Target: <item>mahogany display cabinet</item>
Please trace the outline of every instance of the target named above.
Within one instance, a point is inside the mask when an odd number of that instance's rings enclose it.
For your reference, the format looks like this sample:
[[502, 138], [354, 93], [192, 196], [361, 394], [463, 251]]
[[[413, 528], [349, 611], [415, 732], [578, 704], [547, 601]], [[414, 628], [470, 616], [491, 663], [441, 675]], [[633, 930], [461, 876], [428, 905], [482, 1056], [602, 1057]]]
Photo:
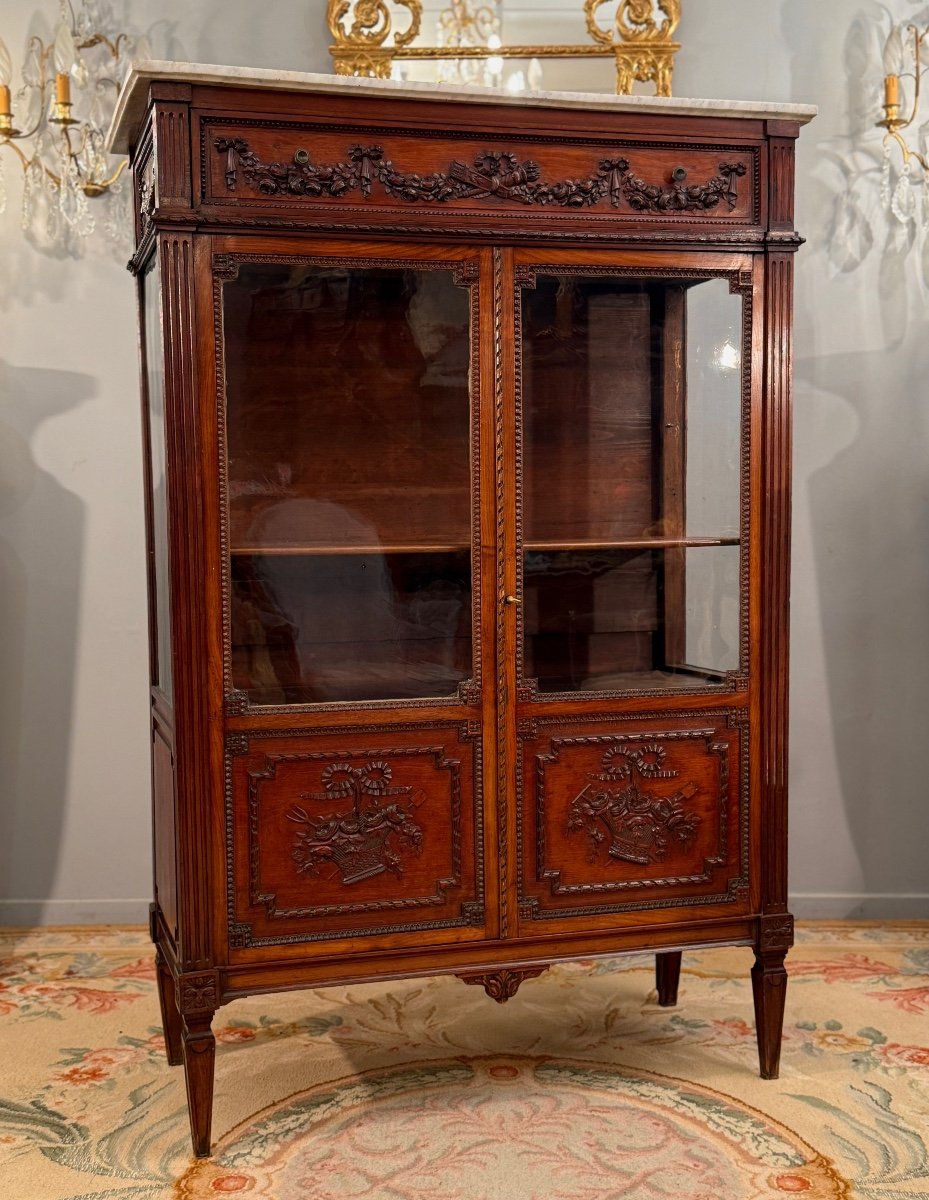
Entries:
[[791, 313], [795, 139], [812, 108], [549, 94], [521, 100], [492, 92], [151, 63], [135, 67], [121, 98], [110, 145], [132, 154], [146, 456], [155, 866], [151, 924], [169, 1061], [185, 1067], [195, 1153], [209, 1154], [216, 1008], [245, 994], [450, 972], [502, 1002], [554, 960], [653, 950], [660, 1004], [675, 1004], [682, 948], [749, 945], [762, 1076], [777, 1075], [791, 920], [786, 904], [786, 797]]

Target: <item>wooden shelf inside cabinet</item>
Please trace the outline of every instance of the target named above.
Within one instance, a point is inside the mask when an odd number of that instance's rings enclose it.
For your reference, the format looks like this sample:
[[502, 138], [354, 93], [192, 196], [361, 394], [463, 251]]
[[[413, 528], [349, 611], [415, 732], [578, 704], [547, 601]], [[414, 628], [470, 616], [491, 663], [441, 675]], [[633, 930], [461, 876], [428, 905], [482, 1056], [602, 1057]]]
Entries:
[[573, 541], [565, 540], [551, 541], [530, 539], [523, 542], [523, 549], [527, 551], [549, 552], [585, 550], [664, 550], [709, 547], [737, 546], [741, 543], [738, 537], [697, 537], [693, 538], [647, 538], [614, 540], [589, 540]]
[[776, 1077], [791, 925], [787, 907], [786, 787], [791, 321], [794, 139], [805, 117], [799, 106], [710, 106], [549, 93], [537, 104], [366, 80], [290, 74], [286, 80], [165, 63], [136, 64], [121, 102], [117, 151], [132, 151], [144, 393], [151, 682], [160, 699], [152, 734], [154, 893], [151, 923], [168, 1060], [184, 1064], [195, 1154], [209, 1155], [216, 1011], [235, 996], [450, 972], [503, 1001], [552, 962], [651, 950], [658, 956], [658, 1004], [675, 1004], [682, 949], [698, 944], [754, 946], [753, 989], [762, 1075]]
[[[268, 546], [264, 545], [249, 546], [241, 545], [233, 547], [230, 552], [234, 556], [291, 555], [371, 555], [454, 554], [470, 550], [470, 544], [465, 542], [440, 544], [419, 543], [395, 544], [375, 544], [359, 546], [291, 545]], [[609, 540], [527, 540], [522, 543], [525, 551], [546, 552], [589, 550], [645, 550], [682, 549], [708, 547], [739, 546], [739, 537], [695, 538], [652, 538]]]

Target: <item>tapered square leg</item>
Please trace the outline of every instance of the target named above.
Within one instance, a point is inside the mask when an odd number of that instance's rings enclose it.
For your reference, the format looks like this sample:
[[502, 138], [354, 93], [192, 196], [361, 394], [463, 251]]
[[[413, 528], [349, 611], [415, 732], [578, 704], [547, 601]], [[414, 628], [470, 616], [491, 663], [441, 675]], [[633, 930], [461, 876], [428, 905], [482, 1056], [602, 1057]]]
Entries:
[[215, 1058], [215, 1038], [211, 1029], [212, 1013], [200, 1013], [183, 1017], [183, 1051], [189, 1115], [193, 1152], [197, 1158], [208, 1157], [210, 1153], [210, 1144]]
[[165, 1040], [167, 1061], [170, 1065], [175, 1066], [183, 1064], [182, 1022], [177, 1003], [177, 992], [174, 978], [164, 959], [160, 949], [156, 949], [156, 975], [162, 1023]]
[[682, 956], [682, 952], [676, 951], [656, 954], [656, 982], [659, 1005], [663, 1007], [674, 1007], [677, 1003]]
[[759, 918], [758, 935], [755, 950], [755, 963], [751, 971], [761, 1078], [778, 1079], [787, 979], [784, 963], [787, 951], [793, 943], [793, 918], [789, 913], [767, 914]]
[[760, 1069], [761, 1077], [765, 1079], [778, 1079], [787, 979], [787, 974], [784, 964], [785, 951], [780, 951], [778, 955], [756, 955], [756, 961], [751, 971]]

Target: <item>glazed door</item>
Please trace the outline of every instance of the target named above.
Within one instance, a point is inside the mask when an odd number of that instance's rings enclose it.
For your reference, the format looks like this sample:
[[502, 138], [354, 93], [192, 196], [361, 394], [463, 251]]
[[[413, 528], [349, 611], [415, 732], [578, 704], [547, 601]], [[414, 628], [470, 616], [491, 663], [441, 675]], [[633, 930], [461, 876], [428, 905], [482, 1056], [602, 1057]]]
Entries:
[[362, 943], [377, 949], [483, 937], [489, 920], [484, 875], [485, 816], [482, 742], [493, 715], [483, 700], [483, 680], [493, 660], [493, 596], [481, 589], [482, 543], [493, 560], [493, 513], [481, 517], [482, 473], [493, 489], [493, 455], [483, 455], [480, 292], [491, 287], [487, 253], [463, 248], [331, 243], [232, 238], [214, 244], [215, 303], [220, 326], [225, 602], [224, 618], [228, 801], [229, 933], [232, 950], [272, 954], [332, 952]]
[[514, 921], [521, 935], [679, 916], [668, 908], [699, 908], [702, 915], [743, 912], [748, 901], [748, 603], [750, 498], [747, 490], [751, 400], [751, 261], [743, 256], [542, 252], [512, 253], [514, 361], [510, 503], [503, 610], [511, 674], [508, 746], [515, 746]]

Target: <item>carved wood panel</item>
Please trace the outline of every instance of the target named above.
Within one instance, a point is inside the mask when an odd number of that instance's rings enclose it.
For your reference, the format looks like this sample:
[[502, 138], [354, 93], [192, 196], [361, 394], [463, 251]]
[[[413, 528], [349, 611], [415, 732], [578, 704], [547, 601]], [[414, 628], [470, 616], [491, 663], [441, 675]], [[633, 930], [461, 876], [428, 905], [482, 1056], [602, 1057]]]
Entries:
[[661, 214], [734, 210], [738, 204], [738, 180], [748, 172], [744, 162], [721, 162], [715, 175], [703, 183], [690, 182], [686, 167], [675, 165], [667, 182], [651, 182], [636, 175], [627, 157], [602, 158], [583, 178], [543, 179], [540, 163], [507, 150], [479, 152], [470, 163], [455, 159], [445, 169], [425, 174], [400, 169], [388, 158], [382, 145], [349, 145], [345, 162], [326, 163], [313, 162], [307, 149], [296, 149], [290, 161], [265, 163], [244, 138], [216, 137], [213, 148], [226, 156], [225, 184], [228, 192], [238, 191], [240, 178], [245, 187], [264, 196], [342, 199], [358, 192], [365, 200], [378, 190], [391, 199], [430, 204], [494, 198], [521, 204], [570, 208], [592, 207], [606, 199], [612, 208], [627, 207], [636, 212]]
[[655, 717], [639, 720], [607, 716], [572, 719], [550, 718], [523, 723], [518, 836], [520, 915], [523, 930], [532, 922], [554, 918], [591, 918], [625, 910], [747, 902], [748, 842], [747, 716], [739, 712], [709, 712], [697, 718]]
[[289, 125], [272, 121], [235, 124], [206, 119], [201, 130], [201, 180], [204, 202], [245, 208], [273, 203], [325, 210], [335, 207], [356, 213], [401, 208], [412, 216], [437, 209], [518, 214], [530, 209], [618, 218], [696, 219], [736, 226], [758, 221], [758, 166], [756, 149], [742, 145], [603, 143], [585, 137], [528, 144], [520, 135], [456, 138], [448, 131], [421, 132], [415, 137], [406, 129], [343, 129]]
[[230, 939], [233, 948], [409, 934], [421, 942], [429, 932], [459, 928], [480, 934], [484, 922], [479, 739], [475, 726], [446, 724], [276, 734], [237, 734], [227, 737], [227, 847], [230, 865], [229, 908]]

